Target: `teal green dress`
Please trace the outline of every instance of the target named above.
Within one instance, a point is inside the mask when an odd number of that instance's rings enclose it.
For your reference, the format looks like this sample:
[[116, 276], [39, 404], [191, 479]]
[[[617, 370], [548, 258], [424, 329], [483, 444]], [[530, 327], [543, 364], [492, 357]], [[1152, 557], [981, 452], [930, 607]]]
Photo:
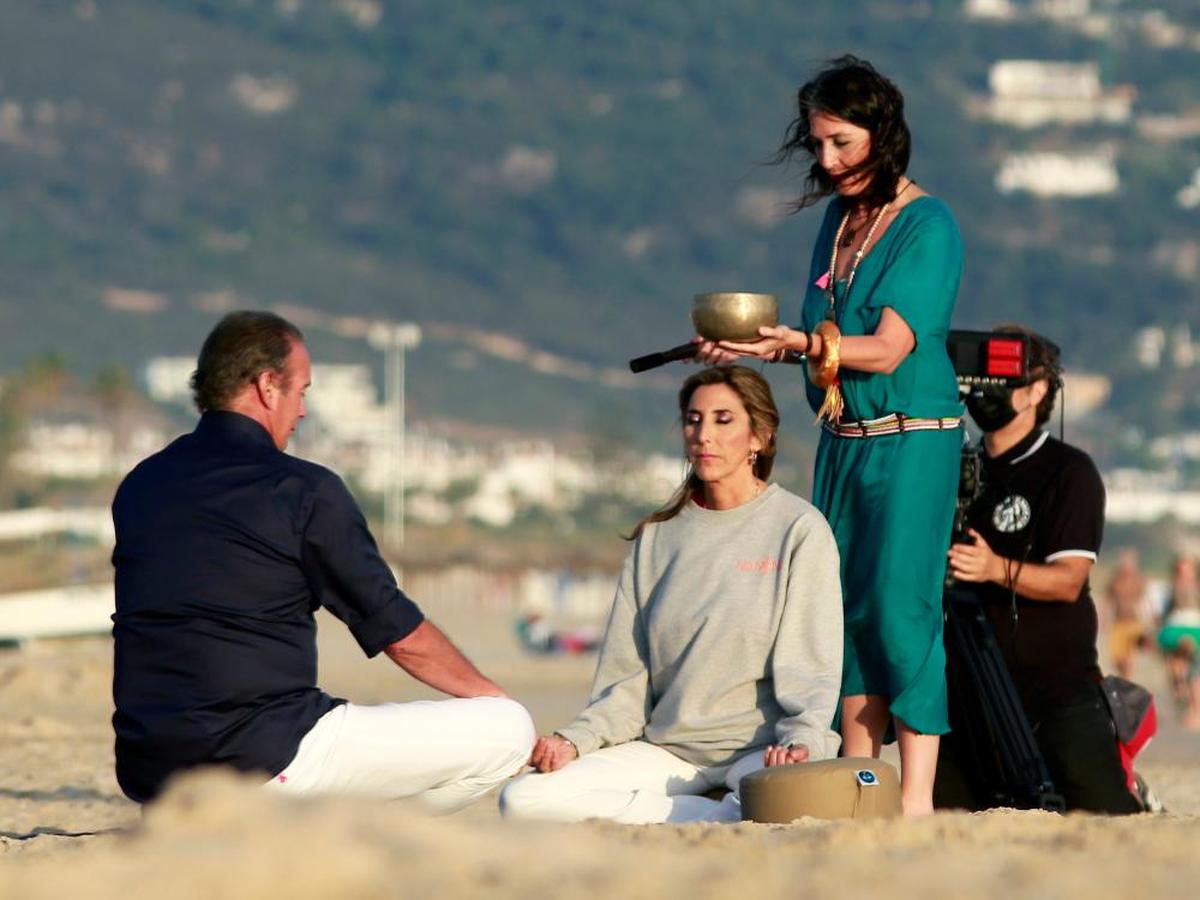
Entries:
[[[941, 734], [948, 730], [941, 596], [956, 495], [962, 430], [956, 429], [848, 439], [822, 430], [815, 466], [813, 500], [833, 528], [841, 556], [846, 631], [842, 696], [872, 694], [887, 697], [891, 713], [918, 733]], [[964, 258], [958, 228], [946, 204], [924, 195], [906, 205], [862, 260], [847, 303], [844, 280], [836, 285], [837, 321], [844, 335], [868, 335], [876, 331], [884, 307], [891, 307], [907, 324], [916, 338], [915, 348], [891, 374], [840, 370], [845, 403], [844, 419], [873, 419], [894, 413], [929, 418], [962, 415], [955, 375], [945, 347]], [[816, 243], [802, 313], [803, 329], [811, 331], [826, 314], [828, 295], [814, 283], [828, 270], [833, 239], [844, 208], [839, 198], [829, 205]], [[806, 393], [815, 412], [825, 395], [809, 382]]]

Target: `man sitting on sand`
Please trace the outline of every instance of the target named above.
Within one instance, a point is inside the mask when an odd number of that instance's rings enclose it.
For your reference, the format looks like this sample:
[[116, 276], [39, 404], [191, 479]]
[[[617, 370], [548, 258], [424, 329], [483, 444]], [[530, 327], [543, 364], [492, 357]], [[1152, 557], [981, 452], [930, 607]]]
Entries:
[[[273, 788], [291, 793], [344, 792], [395, 798], [414, 796], [445, 812], [465, 805], [517, 771], [529, 756], [535, 734], [527, 711], [475, 668], [399, 589], [347, 488], [333, 472], [282, 452], [305, 410], [304, 399], [310, 380], [310, 358], [298, 328], [271, 313], [239, 312], [226, 316], [206, 338], [191, 383], [201, 417], [196, 429], [138, 465], [123, 481], [114, 499], [116, 592], [114, 685], [117, 779], [127, 796], [142, 803], [155, 797], [173, 772], [214, 763], [261, 774]], [[382, 652], [411, 676], [458, 699], [360, 707], [318, 690], [315, 612], [321, 605], [344, 622], [369, 658]]]

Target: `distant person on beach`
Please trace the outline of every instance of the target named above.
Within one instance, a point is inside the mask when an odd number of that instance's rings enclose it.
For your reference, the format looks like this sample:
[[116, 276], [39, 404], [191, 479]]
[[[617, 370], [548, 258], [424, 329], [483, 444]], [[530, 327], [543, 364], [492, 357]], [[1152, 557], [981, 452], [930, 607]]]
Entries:
[[[971, 416], [983, 432], [983, 493], [968, 510], [969, 542], [953, 544], [948, 554], [950, 573], [964, 586], [978, 592], [1055, 788], [1070, 809], [1117, 814], [1142, 812], [1146, 807], [1130, 787], [1133, 773], [1124, 769], [1108, 704], [1102, 689], [1097, 650], [1098, 618], [1088, 579], [1100, 549], [1105, 509], [1105, 489], [1094, 463], [1084, 451], [1057, 440], [1045, 431], [1062, 383], [1058, 348], [1040, 335], [1008, 325], [998, 330], [1030, 337], [1029, 374], [1025, 384], [1012, 388], [996, 386], [967, 401]], [[935, 801], [938, 807], [985, 808], [990, 801], [974, 782], [966, 743], [951, 731], [939, 759]]]
[[[836, 543], [823, 516], [807, 502], [768, 481], [774, 461], [779, 415], [767, 381], [746, 367], [701, 370], [686, 380], [679, 395], [684, 447], [691, 469], [672, 499], [637, 524], [605, 631], [589, 703], [572, 723], [538, 740], [529, 762], [537, 771], [512, 781], [501, 794], [501, 809], [506, 816], [572, 821], [596, 817], [631, 823], [740, 820], [737, 788], [741, 777], [764, 766], [836, 757], [839, 739], [831, 729], [841, 678], [842, 620]], [[727, 788], [730, 792], [721, 800], [704, 795]]]
[[594, 626], [586, 626], [570, 629], [553, 629], [544, 616], [538, 613], [531, 613], [518, 618], [514, 628], [522, 647], [533, 653], [548, 655], [565, 654], [580, 654], [594, 651], [599, 646], [599, 636]]
[[[137, 466], [121, 483], [114, 500], [116, 593], [114, 693], [117, 779], [126, 794], [139, 803], [154, 799], [172, 773], [208, 764], [262, 774], [272, 788], [294, 794], [341, 792], [392, 798], [416, 796], [435, 809], [449, 811], [465, 805], [517, 771], [527, 759], [536, 734], [526, 710], [480, 673], [398, 587], [349, 491], [333, 472], [282, 452], [304, 413], [311, 362], [300, 331], [282, 318], [266, 312], [236, 312], [224, 317], [206, 338], [191, 383], [201, 417], [196, 428]], [[346, 624], [366, 656], [382, 653], [417, 680], [459, 699], [364, 706], [331, 697], [318, 689], [315, 611], [323, 606]]]
[[1120, 552], [1117, 565], [1108, 582], [1103, 597], [1109, 635], [1110, 658], [1118, 674], [1125, 678], [1131, 678], [1135, 659], [1145, 644], [1152, 617], [1148, 603], [1146, 579], [1140, 568], [1137, 552], [1131, 548], [1125, 548]]
[[845, 665], [839, 722], [846, 756], [877, 757], [892, 733], [900, 746], [903, 812], [910, 817], [929, 813], [940, 735], [948, 730], [941, 590], [956, 498], [962, 409], [946, 341], [964, 262], [959, 230], [950, 208], [907, 175], [912, 143], [900, 89], [865, 60], [846, 56], [833, 60], [799, 89], [796, 112], [778, 156], [780, 162], [799, 157], [808, 165], [806, 191], [793, 205], [801, 210], [829, 196], [806, 280], [800, 327], [761, 328], [758, 342], [701, 344], [699, 358], [713, 365], [747, 356], [774, 363], [807, 363], [807, 397], [822, 424], [814, 475], [813, 502], [829, 520], [841, 552], [845, 621]]
[[1169, 596], [1158, 638], [1159, 645], [1167, 655], [1167, 666], [1174, 700], [1183, 726], [1189, 731], [1200, 732], [1200, 580], [1197, 576], [1196, 558], [1188, 554], [1181, 554], [1174, 560]]

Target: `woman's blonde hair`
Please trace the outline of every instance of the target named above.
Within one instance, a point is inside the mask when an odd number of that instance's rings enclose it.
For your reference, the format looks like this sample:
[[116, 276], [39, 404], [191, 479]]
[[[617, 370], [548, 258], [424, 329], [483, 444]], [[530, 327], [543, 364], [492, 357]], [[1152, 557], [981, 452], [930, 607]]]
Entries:
[[[776, 451], [776, 438], [780, 417], [769, 383], [762, 375], [744, 366], [709, 367], [692, 375], [681, 386], [678, 399], [681, 426], [685, 420], [694, 392], [702, 386], [723, 384], [732, 389], [746, 409], [750, 422], [750, 428], [762, 445], [752, 466], [756, 477], [764, 481], [770, 476]], [[690, 467], [684, 480], [664, 505], [641, 519], [627, 538], [634, 541], [648, 524], [669, 520], [679, 514], [703, 484]]]

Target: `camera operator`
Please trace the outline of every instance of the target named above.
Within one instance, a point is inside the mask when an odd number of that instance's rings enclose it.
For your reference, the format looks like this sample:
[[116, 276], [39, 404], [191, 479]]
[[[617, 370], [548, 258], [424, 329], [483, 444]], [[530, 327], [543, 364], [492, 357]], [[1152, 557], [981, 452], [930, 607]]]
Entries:
[[[982, 493], [968, 508], [968, 542], [953, 544], [948, 553], [950, 574], [965, 587], [979, 594], [1056, 789], [1069, 809], [1118, 814], [1142, 812], [1142, 802], [1127, 788], [1111, 717], [1101, 688], [1096, 646], [1098, 622], [1088, 580], [1101, 543], [1105, 501], [1104, 486], [1089, 455], [1054, 438], [1042, 428], [1050, 418], [1061, 383], [1058, 349], [1046, 339], [1015, 325], [997, 331], [1030, 337], [1028, 376], [1022, 386], [974, 388], [967, 402], [969, 413], [983, 432]], [[986, 806], [973, 795], [962, 772], [971, 769], [964, 742], [951, 735], [944, 745], [935, 796], [938, 806]]]

